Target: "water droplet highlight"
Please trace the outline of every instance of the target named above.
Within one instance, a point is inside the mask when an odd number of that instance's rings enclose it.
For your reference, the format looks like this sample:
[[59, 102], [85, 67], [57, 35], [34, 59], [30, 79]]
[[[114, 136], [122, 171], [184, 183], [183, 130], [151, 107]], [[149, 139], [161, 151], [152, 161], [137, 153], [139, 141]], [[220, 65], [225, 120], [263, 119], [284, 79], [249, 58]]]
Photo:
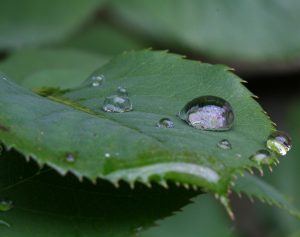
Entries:
[[66, 160], [68, 163], [74, 163], [75, 162], [75, 158], [74, 155], [69, 153], [68, 155], [67, 153]]
[[186, 104], [183, 108], [178, 114], [181, 119], [185, 121], [191, 126], [198, 129], [216, 131], [220, 131], [229, 130], [233, 125], [234, 119], [234, 115], [233, 110], [230, 104], [225, 100], [219, 97], [213, 96], [202, 96], [194, 99]]
[[291, 137], [290, 139], [289, 135], [284, 132], [280, 131], [275, 131], [277, 132], [273, 132], [268, 138], [266, 144], [268, 148], [269, 149], [274, 152], [283, 156], [285, 156], [291, 148], [292, 146]]
[[13, 208], [13, 201], [9, 199], [5, 198], [1, 198], [0, 201], [0, 211], [4, 212], [7, 211], [8, 211]]
[[174, 124], [172, 120], [168, 118], [163, 118], [159, 120], [157, 124], [157, 127], [162, 128], [174, 128]]
[[93, 76], [91, 79], [92, 83], [90, 84], [94, 87], [98, 87], [101, 86], [104, 82], [104, 75], [96, 75], [98, 76]]
[[106, 112], [119, 113], [132, 111], [133, 110], [133, 106], [131, 101], [129, 97], [125, 96], [115, 95], [111, 95], [113, 96], [106, 97], [103, 104], [103, 110]]
[[231, 144], [227, 139], [222, 139], [224, 140], [220, 140], [217, 144], [217, 145], [219, 148], [227, 150], [232, 149], [232, 145]]
[[111, 156], [110, 153], [105, 153], [105, 157], [108, 158]]
[[266, 150], [261, 150], [257, 151], [254, 155], [250, 157], [250, 161], [251, 160], [258, 164], [259, 165], [264, 164], [269, 165], [273, 164], [275, 160], [273, 159], [272, 158], [270, 152]]
[[126, 88], [119, 86], [117, 90], [117, 95], [121, 96], [128, 97], [128, 93], [126, 89]]

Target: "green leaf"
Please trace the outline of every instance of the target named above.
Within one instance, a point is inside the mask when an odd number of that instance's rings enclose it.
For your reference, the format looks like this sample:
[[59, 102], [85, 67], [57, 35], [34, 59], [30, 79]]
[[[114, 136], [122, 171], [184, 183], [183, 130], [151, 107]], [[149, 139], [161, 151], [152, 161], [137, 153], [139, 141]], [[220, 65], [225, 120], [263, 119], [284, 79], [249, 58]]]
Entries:
[[[167, 187], [167, 180], [204, 189], [221, 195], [222, 204], [228, 205], [226, 197], [232, 177], [236, 172], [242, 172], [245, 168], [258, 166], [247, 158], [258, 150], [264, 148], [266, 138], [273, 129], [271, 123], [258, 104], [251, 98], [252, 94], [241, 84], [241, 80], [229, 71], [227, 67], [220, 65], [215, 66], [183, 59], [181, 56], [159, 52], [142, 51], [122, 54], [101, 68], [94, 75], [102, 74], [106, 79], [102, 87], [91, 87], [91, 77], [79, 87], [61, 97], [53, 97], [43, 98], [21, 87], [6, 79], [0, 79], [0, 102], [1, 120], [0, 138], [6, 146], [15, 148], [27, 157], [30, 156], [40, 164], [47, 164], [63, 174], [71, 170], [78, 178], [86, 177], [93, 181], [99, 177], [109, 180], [117, 185], [120, 180], [125, 180], [133, 186], [137, 180], [150, 186], [150, 181], [155, 181]], [[189, 101], [197, 96], [212, 95], [222, 97], [232, 105], [235, 115], [234, 128], [224, 132], [202, 131], [191, 127], [176, 117], [177, 112]], [[105, 97], [111, 95], [119, 85], [128, 88], [135, 110], [125, 113], [106, 113], [101, 109]], [[157, 128], [156, 123], [163, 117], [169, 117], [175, 122], [175, 128], [171, 129]], [[216, 146], [221, 139], [228, 139], [232, 145], [232, 150], [223, 150]], [[73, 156], [75, 161], [71, 163], [67, 161], [68, 156]]]
[[300, 2], [296, 0], [280, 1], [282, 0], [273, 0], [269, 1], [255, 0], [250, 1], [244, 0], [239, 1], [235, 0], [226, 1], [194, 0], [183, 1], [177, 0], [167, 0], [163, 1], [157, 0], [150, 1], [144, 0], [113, 0], [113, 13], [119, 16], [114, 20], [124, 26], [136, 31], [160, 42], [166, 43], [168, 47], [172, 46], [178, 49], [178, 47], [190, 49], [193, 54], [197, 51], [211, 57], [218, 57], [222, 59], [233, 60], [264, 61], [263, 60], [282, 60], [300, 57], [300, 32], [297, 31], [300, 21]]
[[201, 195], [193, 200], [193, 203], [183, 208], [182, 211], [177, 213], [177, 215], [173, 216], [157, 222], [157, 226], [149, 229], [144, 232], [140, 233], [139, 237], [183, 237], [181, 236], [192, 237], [206, 236], [209, 237], [229, 237], [238, 236], [235, 232], [234, 228], [231, 227], [228, 219], [224, 212], [211, 197], [210, 195]]
[[84, 50], [94, 53], [98, 53], [101, 55], [115, 55], [123, 52], [127, 50], [135, 50], [140, 49], [145, 47], [144, 43], [141, 42], [135, 38], [134, 38], [128, 34], [126, 34], [115, 27], [107, 24], [102, 23], [98, 23], [88, 27], [82, 31], [75, 35], [66, 42], [61, 45], [62, 47], [67, 48], [72, 48]]
[[105, 0], [87, 0], [83, 1], [79, 0], [54, 0], [50, 1], [40, 0], [29, 0], [25, 1], [11, 0], [1, 0], [0, 17], [0, 30], [1, 34], [0, 39], [0, 49], [12, 49], [24, 46], [38, 45], [42, 44], [55, 42], [63, 39], [71, 34], [79, 28], [102, 4]]
[[118, 190], [110, 184], [103, 181], [93, 184], [86, 180], [80, 183], [74, 176], [70, 175], [63, 177], [48, 167], [41, 169], [33, 161], [27, 162], [19, 155], [14, 152], [5, 152], [0, 158], [0, 198], [4, 197], [14, 202], [14, 206], [10, 211], [0, 212], [0, 235], [14, 237], [68, 237], [81, 236], [92, 237], [96, 236], [111, 237], [130, 237], [141, 226], [147, 227], [157, 219], [169, 215], [174, 211], [186, 204], [195, 193], [181, 188], [167, 190], [156, 185], [150, 189], [140, 185], [133, 190], [123, 184]]
[[300, 237], [300, 231], [296, 232], [289, 236], [290, 237]]
[[35, 49], [20, 50], [13, 54], [7, 59], [0, 64], [0, 70], [8, 75], [24, 87], [32, 89], [38, 87], [59, 87], [64, 89], [76, 86], [83, 81], [86, 76], [92, 72], [95, 68], [99, 67], [109, 59], [106, 57], [90, 53], [83, 52], [78, 50]]
[[243, 193], [245, 194], [251, 199], [255, 197], [259, 199], [259, 200], [263, 202], [267, 202], [270, 205], [274, 205], [280, 208], [284, 209], [289, 212], [289, 214], [299, 219], [300, 219], [300, 211], [291, 204], [290, 201], [273, 187], [267, 183], [255, 176], [245, 175], [245, 176], [238, 179], [235, 186], [233, 188], [235, 192], [239, 193]]

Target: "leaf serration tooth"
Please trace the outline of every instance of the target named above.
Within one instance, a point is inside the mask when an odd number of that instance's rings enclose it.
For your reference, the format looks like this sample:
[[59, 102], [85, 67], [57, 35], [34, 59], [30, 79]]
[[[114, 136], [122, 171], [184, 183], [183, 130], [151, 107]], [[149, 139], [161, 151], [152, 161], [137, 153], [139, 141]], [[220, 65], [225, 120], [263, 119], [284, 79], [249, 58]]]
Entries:
[[190, 188], [189, 184], [185, 183], [184, 182], [183, 186], [185, 189], [189, 189]]
[[162, 179], [159, 181], [158, 180], [158, 184], [159, 184], [163, 187], [167, 189], [169, 188], [169, 187], [166, 181]]

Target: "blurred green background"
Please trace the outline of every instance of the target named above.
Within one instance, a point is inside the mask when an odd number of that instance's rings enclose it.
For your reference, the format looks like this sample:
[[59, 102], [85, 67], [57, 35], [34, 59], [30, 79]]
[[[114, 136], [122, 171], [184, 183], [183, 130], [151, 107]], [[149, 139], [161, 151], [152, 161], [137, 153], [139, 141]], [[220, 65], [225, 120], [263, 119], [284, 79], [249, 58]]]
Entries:
[[[106, 62], [115, 55], [124, 51], [151, 48], [155, 50], [167, 50], [184, 55], [188, 58], [213, 63], [221, 63], [233, 67], [238, 75], [248, 81], [247, 87], [255, 94], [259, 96], [259, 102], [269, 114], [273, 121], [277, 123], [279, 130], [285, 130], [290, 133], [293, 139], [293, 149], [288, 156], [281, 159], [281, 164], [274, 171], [272, 175], [267, 171], [264, 178], [288, 196], [300, 208], [300, 118], [299, 78], [300, 72], [300, 0], [139, 0], [0, 0], [0, 69], [23, 86], [30, 88], [37, 79], [40, 85], [70, 87], [80, 82], [94, 70]], [[278, 209], [261, 204], [257, 201], [253, 204], [247, 198], [231, 197], [236, 217], [234, 222], [228, 220], [223, 208], [208, 195], [202, 195], [176, 215], [157, 222], [157, 226], [139, 234], [142, 237], [201, 237], [237, 236], [254, 237], [295, 237], [300, 236], [300, 222]], [[64, 75], [73, 75], [72, 81], [64, 81]]]

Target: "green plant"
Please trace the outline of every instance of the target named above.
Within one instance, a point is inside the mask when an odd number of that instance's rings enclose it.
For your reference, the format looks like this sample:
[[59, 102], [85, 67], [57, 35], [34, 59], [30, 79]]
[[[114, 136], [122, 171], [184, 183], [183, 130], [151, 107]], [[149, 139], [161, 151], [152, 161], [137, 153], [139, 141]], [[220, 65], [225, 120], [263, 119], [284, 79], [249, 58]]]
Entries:
[[[234, 193], [254, 198], [278, 207], [299, 219], [300, 213], [291, 201], [258, 175], [264, 173], [265, 167], [271, 169], [281, 160], [278, 153], [287, 153], [290, 147], [289, 141], [268, 140], [270, 135], [276, 131], [275, 126], [257, 102], [256, 97], [242, 84], [246, 82], [236, 75], [231, 67], [218, 64], [201, 63], [167, 51], [143, 49], [149, 45], [158, 49], [167, 45], [176, 51], [199, 55], [202, 50], [208, 56], [220, 60], [233, 56], [233, 60], [242, 60], [250, 65], [263, 63], [267, 60], [293, 60], [298, 54], [297, 33], [294, 39], [288, 37], [271, 44], [277, 29], [269, 29], [270, 34], [263, 35], [258, 28], [248, 34], [255, 38], [264, 36], [255, 49], [250, 39], [243, 41], [237, 35], [239, 28], [231, 29], [235, 45], [227, 47], [227, 39], [211, 29], [215, 22], [203, 22], [197, 27], [189, 23], [201, 20], [196, 13], [201, 7], [201, 18], [214, 9], [221, 9], [222, 14], [216, 18], [219, 30], [230, 23], [224, 21], [222, 25], [218, 19], [236, 12], [228, 5], [203, 1], [176, 2], [164, 1], [159, 9], [159, 1], [76, 1], [71, 4], [66, 0], [45, 5], [33, 0], [22, 6], [32, 10], [21, 11], [21, 6], [14, 14], [20, 16], [14, 20], [7, 20], [16, 16], [11, 13], [13, 2], [3, 0], [4, 5], [0, 29], [6, 37], [0, 38], [0, 48], [7, 52], [0, 64], [0, 121], [0, 141], [3, 147], [0, 152], [0, 236], [6, 237], [31, 236], [139, 236], [143, 237], [176, 236], [241, 236], [238, 230], [233, 230], [228, 227], [235, 217], [230, 196]], [[256, 1], [250, 4], [241, 2], [238, 9], [243, 12], [250, 6], [268, 26], [270, 15], [266, 15], [264, 7]], [[271, 8], [279, 15], [287, 9], [294, 9], [292, 4], [285, 8], [280, 4]], [[298, 231], [298, 220], [293, 228], [277, 230], [287, 233]], [[179, 25], [169, 20], [177, 11]], [[242, 19], [249, 22], [253, 15], [247, 13]], [[223, 209], [211, 200], [214, 196], [222, 204]], [[130, 34], [127, 29], [130, 22], [134, 25]], [[62, 14], [67, 6], [72, 6], [66, 14]], [[51, 19], [55, 11], [57, 16], [56, 20]], [[48, 14], [43, 14], [46, 6], [49, 10]], [[237, 23], [239, 27], [244, 26], [242, 21]], [[277, 43], [281, 48], [273, 50]], [[91, 13], [101, 12], [92, 17]], [[17, 49], [21, 45], [25, 48]], [[161, 226], [153, 227], [157, 223]]]

